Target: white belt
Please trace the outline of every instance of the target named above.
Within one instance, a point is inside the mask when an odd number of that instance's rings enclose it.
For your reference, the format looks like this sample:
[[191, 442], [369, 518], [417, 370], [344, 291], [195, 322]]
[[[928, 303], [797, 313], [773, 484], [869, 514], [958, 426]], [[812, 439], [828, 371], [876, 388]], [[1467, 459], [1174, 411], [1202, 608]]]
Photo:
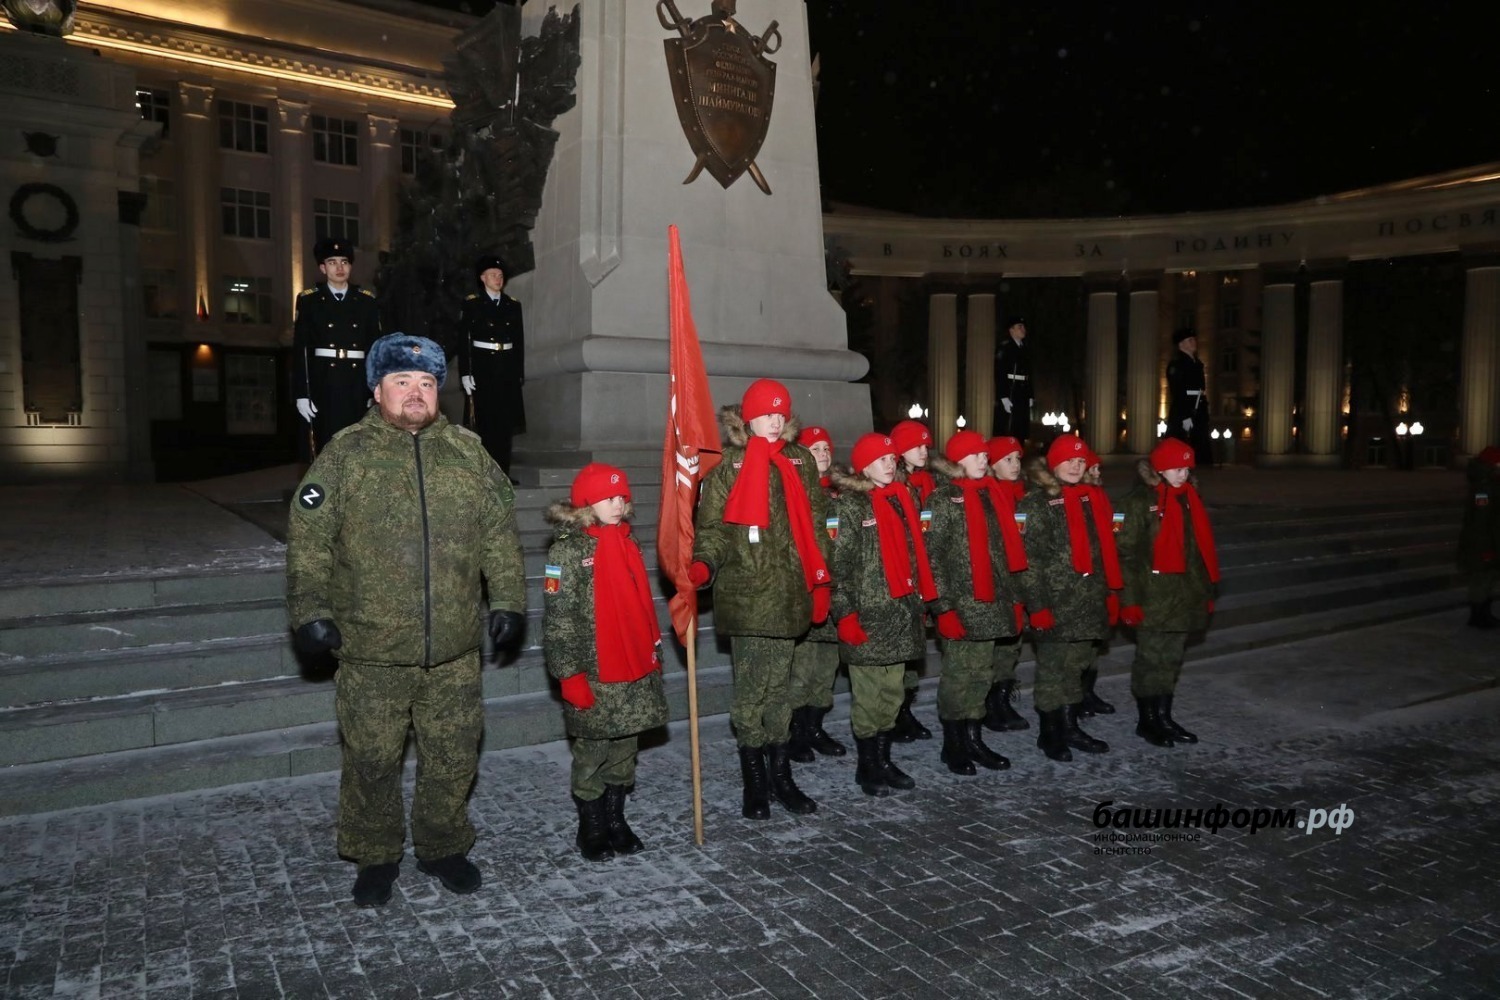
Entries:
[[472, 345], [477, 348], [493, 351], [510, 350], [515, 345], [508, 343], [483, 342], [477, 341], [471, 341]]
[[1012, 373], [1007, 375], [1007, 378], [1014, 381], [1024, 381], [1028, 380], [1028, 376], [1014, 374]]
[[1204, 392], [1204, 390], [1184, 390], [1185, 394], [1190, 395], [1197, 396], [1201, 396]]
[[366, 351], [326, 348], [315, 348], [313, 352], [314, 356], [319, 357], [360, 360], [366, 357]]

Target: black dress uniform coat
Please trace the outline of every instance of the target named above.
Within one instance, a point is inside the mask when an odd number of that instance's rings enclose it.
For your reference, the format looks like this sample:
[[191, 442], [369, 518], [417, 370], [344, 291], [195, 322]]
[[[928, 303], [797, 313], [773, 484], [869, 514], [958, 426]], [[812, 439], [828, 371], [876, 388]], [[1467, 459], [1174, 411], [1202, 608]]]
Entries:
[[365, 355], [373, 341], [381, 335], [379, 312], [373, 293], [350, 283], [340, 302], [322, 281], [314, 287], [305, 290], [298, 296], [294, 329], [294, 398], [309, 398], [318, 410], [312, 424], [316, 449], [320, 452], [334, 433], [362, 419], [371, 399], [366, 379]]
[[[1179, 349], [1175, 352], [1167, 367], [1169, 394], [1168, 426], [1167, 435], [1191, 444], [1194, 449], [1196, 461], [1200, 467], [1211, 467], [1213, 463], [1210, 434], [1211, 415], [1206, 394], [1206, 382], [1203, 362]], [[1183, 424], [1189, 418], [1193, 423], [1190, 431]]]
[[[1024, 443], [1029, 437], [1032, 390], [1029, 354], [1024, 341], [1018, 342], [1006, 333], [995, 356], [995, 399], [993, 430], [994, 436], [1011, 436]], [[1001, 400], [1010, 399], [1011, 411], [1007, 413]]]
[[516, 300], [502, 293], [497, 302], [485, 292], [469, 295], [462, 305], [460, 320], [461, 343], [459, 360], [460, 374], [474, 378], [472, 427], [481, 437], [490, 453], [505, 470], [510, 470], [512, 435], [526, 431], [522, 386], [525, 372], [523, 310]]

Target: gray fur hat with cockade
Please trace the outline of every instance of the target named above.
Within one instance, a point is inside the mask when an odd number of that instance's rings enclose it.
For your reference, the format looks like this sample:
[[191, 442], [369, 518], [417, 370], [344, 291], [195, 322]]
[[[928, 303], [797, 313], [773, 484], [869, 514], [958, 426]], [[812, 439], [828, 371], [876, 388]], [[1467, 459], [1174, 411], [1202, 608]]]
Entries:
[[397, 332], [386, 335], [374, 341], [366, 358], [367, 385], [372, 391], [386, 375], [396, 372], [419, 371], [434, 375], [440, 388], [445, 381], [447, 368], [446, 358], [441, 347], [430, 339]]

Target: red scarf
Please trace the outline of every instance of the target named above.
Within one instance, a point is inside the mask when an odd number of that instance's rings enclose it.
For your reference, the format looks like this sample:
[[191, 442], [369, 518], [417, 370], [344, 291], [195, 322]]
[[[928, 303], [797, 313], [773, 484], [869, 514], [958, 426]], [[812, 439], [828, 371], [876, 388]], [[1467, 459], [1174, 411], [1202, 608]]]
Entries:
[[656, 654], [661, 634], [644, 562], [639, 547], [630, 540], [630, 527], [626, 522], [615, 525], [592, 525], [585, 531], [596, 540], [594, 555], [594, 600], [595, 634], [599, 680], [605, 683], [630, 682], [645, 676], [660, 666]]
[[1206, 511], [1196, 490], [1189, 482], [1173, 489], [1163, 480], [1157, 484], [1157, 497], [1161, 523], [1153, 548], [1153, 572], [1173, 574], [1186, 572], [1185, 533], [1181, 499], [1186, 499], [1196, 545], [1205, 565], [1210, 581], [1216, 583], [1220, 580], [1219, 568], [1213, 536]]
[[723, 519], [726, 523], [768, 528], [770, 512], [770, 466], [774, 463], [779, 474], [793, 540], [800, 559], [808, 591], [832, 581], [817, 541], [812, 523], [810, 501], [796, 466], [782, 452], [787, 442], [779, 440], [773, 443], [758, 435], [748, 442], [738, 476], [726, 500]]
[[1088, 498], [1103, 560], [1106, 582], [1109, 589], [1118, 590], [1124, 586], [1112, 526], [1112, 507], [1102, 487], [1082, 484], [1065, 484], [1062, 488], [1073, 568], [1078, 573], [1087, 575], [1093, 571], [1092, 554], [1082, 507], [1084, 498]]
[[988, 496], [995, 511], [1010, 572], [1019, 572], [1027, 567], [1014, 517], [1013, 503], [1009, 504], [998, 482], [990, 477], [979, 479], [958, 479], [954, 481], [963, 494], [971, 575], [975, 600], [990, 603], [995, 600], [993, 565], [989, 557], [989, 532], [981, 497]]
[[[889, 595], [893, 598], [900, 598], [914, 592], [911, 561], [906, 540], [909, 535], [916, 558], [916, 592], [925, 603], [935, 600], [937, 593], [915, 504], [908, 485], [894, 482], [886, 486], [876, 487], [872, 492], [872, 501], [880, 545], [881, 559]], [[890, 502], [892, 497], [901, 507], [900, 515]]]
[[820, 475], [819, 486], [826, 492], [831, 489], [832, 481], [830, 475]]
[[907, 477], [907, 483], [918, 491], [918, 500], [925, 505], [930, 494], [935, 490], [937, 485], [935, 477], [931, 471], [925, 468], [912, 470]]

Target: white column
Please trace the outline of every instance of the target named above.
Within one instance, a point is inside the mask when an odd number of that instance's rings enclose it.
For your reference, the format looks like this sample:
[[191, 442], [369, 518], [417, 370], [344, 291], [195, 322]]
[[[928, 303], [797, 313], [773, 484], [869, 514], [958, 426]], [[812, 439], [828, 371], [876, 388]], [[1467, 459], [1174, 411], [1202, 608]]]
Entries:
[[1158, 291], [1151, 289], [1131, 291], [1130, 295], [1127, 349], [1127, 421], [1126, 442], [1129, 453], [1147, 455], [1154, 445], [1156, 438], [1157, 408], [1157, 355]]
[[968, 295], [967, 300], [967, 332], [964, 412], [969, 428], [988, 438], [992, 434], [993, 410], [995, 403], [994, 365], [995, 351], [995, 295], [987, 293]]
[[1471, 456], [1488, 446], [1500, 442], [1500, 266], [1471, 267], [1466, 274], [1465, 308], [1461, 366], [1461, 452]]
[[372, 283], [377, 252], [391, 249], [394, 237], [399, 169], [397, 136], [399, 124], [396, 119], [366, 114], [366, 151], [362, 160], [363, 200], [365, 204], [360, 210], [370, 228], [361, 232], [362, 247], [371, 256], [371, 265], [366, 270], [365, 284]]
[[1337, 461], [1342, 451], [1339, 427], [1343, 398], [1342, 327], [1343, 283], [1339, 278], [1311, 282], [1310, 289], [1309, 327], [1306, 366], [1305, 418], [1302, 425], [1307, 438], [1303, 443], [1305, 453], [1326, 460]]
[[[305, 286], [312, 266], [309, 241], [312, 229], [308, 222], [309, 203], [305, 193], [306, 166], [309, 161], [307, 125], [310, 105], [306, 102], [278, 99], [276, 103], [277, 129], [273, 209], [284, 225], [282, 245], [287, 255], [284, 263], [288, 284], [282, 302], [292, 303]], [[290, 309], [284, 314], [283, 341], [290, 344], [293, 313]]]
[[1260, 390], [1260, 433], [1259, 452], [1261, 456], [1284, 457], [1292, 452], [1291, 427], [1295, 370], [1295, 285], [1289, 282], [1268, 283], [1263, 288]]
[[201, 307], [214, 309], [215, 255], [219, 233], [219, 209], [218, 162], [212, 87], [179, 82], [179, 105], [182, 119], [178, 139], [179, 202], [190, 295], [184, 306], [184, 316], [196, 316]]
[[1091, 292], [1088, 299], [1086, 367], [1088, 409], [1084, 426], [1091, 445], [1099, 455], [1113, 454], [1118, 443], [1118, 392], [1117, 293], [1113, 291]]
[[934, 448], [939, 450], [955, 430], [954, 423], [957, 417], [958, 371], [956, 294], [942, 293], [929, 296], [928, 379], [930, 425], [934, 438]]

